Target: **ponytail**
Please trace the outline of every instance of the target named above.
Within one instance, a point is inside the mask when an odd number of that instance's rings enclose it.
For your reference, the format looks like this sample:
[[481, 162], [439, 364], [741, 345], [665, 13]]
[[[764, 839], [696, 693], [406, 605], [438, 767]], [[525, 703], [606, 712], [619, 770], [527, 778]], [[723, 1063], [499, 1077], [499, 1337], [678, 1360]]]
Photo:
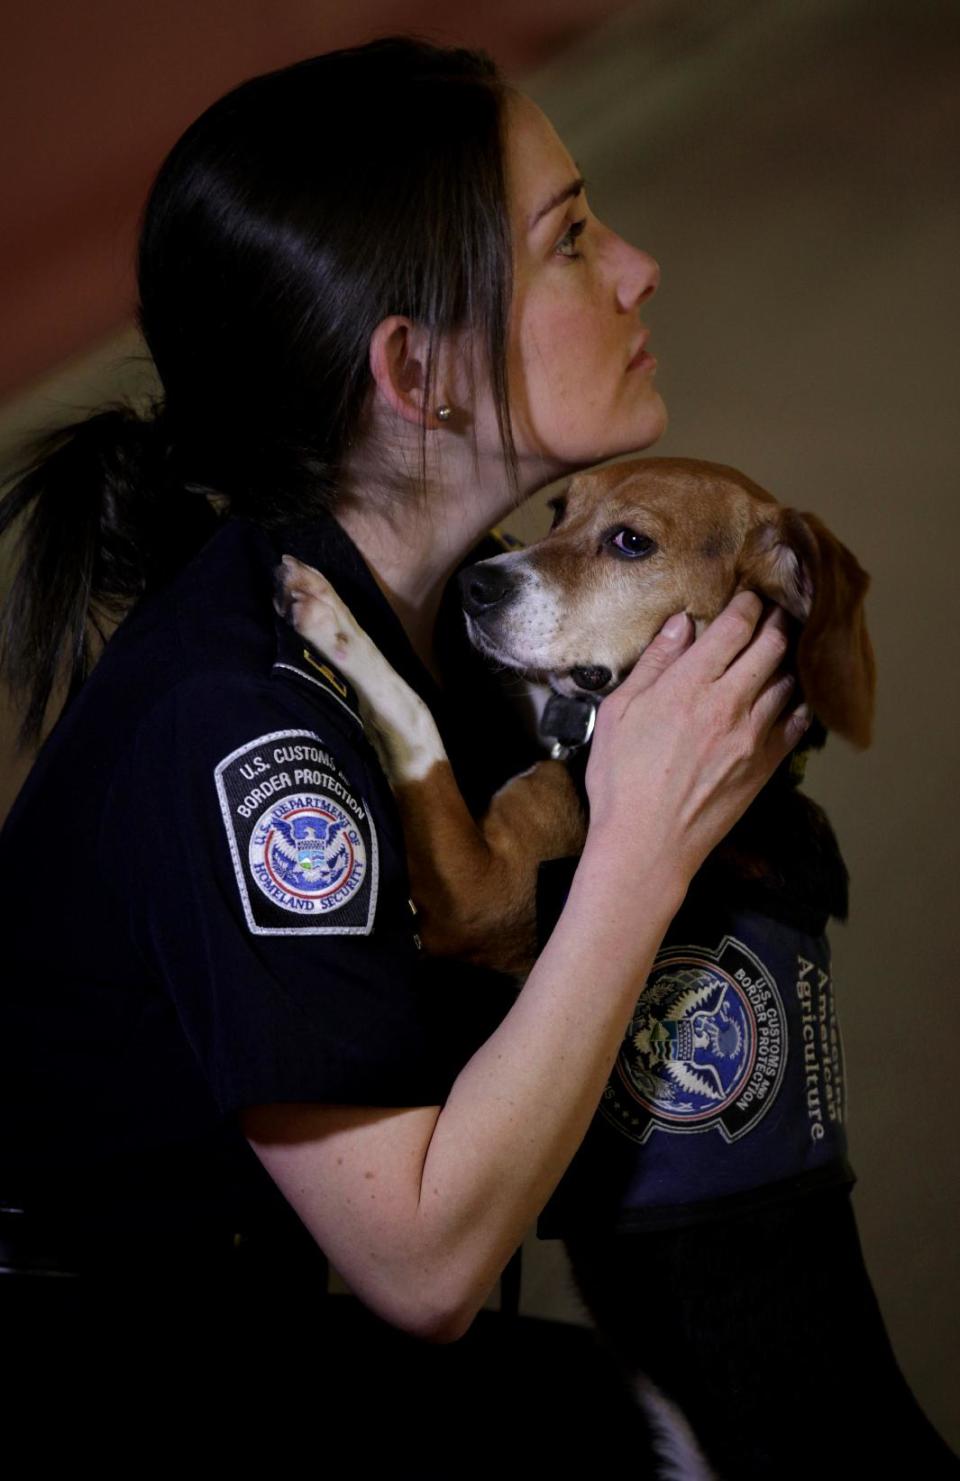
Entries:
[[15, 575], [0, 616], [0, 675], [24, 716], [18, 733], [21, 748], [38, 742], [53, 691], [65, 685], [68, 704], [88, 675], [103, 642], [140, 595], [167, 580], [211, 534], [217, 519], [208, 501], [176, 478], [161, 413], [145, 420], [124, 403], [115, 403], [86, 419], [38, 436], [24, 449], [25, 457], [0, 502], [0, 540], [16, 525]]

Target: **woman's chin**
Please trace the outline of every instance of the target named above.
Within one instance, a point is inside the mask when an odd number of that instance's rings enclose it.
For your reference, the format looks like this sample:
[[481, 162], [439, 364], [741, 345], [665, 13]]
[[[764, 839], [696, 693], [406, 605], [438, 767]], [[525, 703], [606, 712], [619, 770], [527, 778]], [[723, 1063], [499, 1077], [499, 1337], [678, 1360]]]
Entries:
[[651, 388], [642, 406], [636, 410], [633, 416], [623, 418], [618, 427], [608, 429], [605, 439], [593, 461], [598, 462], [645, 450], [657, 443], [667, 430], [669, 419], [667, 408], [659, 392]]
[[669, 420], [666, 405], [658, 392], [653, 392], [640, 414], [629, 418], [617, 419], [619, 425], [611, 429], [609, 422], [595, 439], [564, 439], [564, 445], [548, 448], [542, 441], [537, 448], [537, 477], [532, 477], [524, 498], [562, 478], [613, 459], [634, 455], [651, 447], [665, 434]]
[[657, 393], [651, 403], [645, 406], [643, 414], [625, 425], [623, 432], [613, 441], [609, 440], [599, 447], [591, 461], [596, 463], [641, 452], [655, 445], [667, 430], [669, 419], [666, 405]]
[[669, 422], [669, 414], [665, 403], [660, 393], [655, 391], [649, 405], [645, 408], [640, 427], [640, 439], [634, 445], [635, 450], [641, 450], [655, 444], [666, 432]]

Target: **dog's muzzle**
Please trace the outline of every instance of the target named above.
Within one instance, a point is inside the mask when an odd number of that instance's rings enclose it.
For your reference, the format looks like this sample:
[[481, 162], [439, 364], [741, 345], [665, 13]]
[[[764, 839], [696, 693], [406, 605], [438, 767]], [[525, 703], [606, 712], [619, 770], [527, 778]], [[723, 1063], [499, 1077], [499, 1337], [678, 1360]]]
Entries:
[[470, 617], [480, 617], [497, 607], [502, 607], [515, 592], [516, 586], [511, 574], [501, 567], [481, 563], [460, 573], [458, 578], [460, 586], [462, 603], [465, 611]]

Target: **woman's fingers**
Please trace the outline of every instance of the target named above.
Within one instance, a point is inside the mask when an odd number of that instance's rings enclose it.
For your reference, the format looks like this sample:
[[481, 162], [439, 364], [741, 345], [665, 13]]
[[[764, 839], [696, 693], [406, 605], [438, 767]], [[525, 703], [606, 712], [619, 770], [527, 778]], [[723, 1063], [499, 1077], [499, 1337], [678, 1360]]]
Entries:
[[797, 744], [811, 723], [812, 713], [806, 701], [798, 704], [795, 700], [796, 682], [794, 675], [782, 672], [773, 676], [761, 690], [751, 712], [756, 735], [767, 758], [768, 767], [775, 769]]
[[627, 701], [635, 694], [649, 687], [670, 664], [691, 645], [694, 634], [694, 623], [686, 612], [678, 612], [669, 617], [654, 638], [650, 641], [630, 672], [615, 692], [619, 695], [621, 703]]
[[647, 688], [683, 653], [690, 650], [685, 662], [687, 676], [695, 683], [730, 678], [732, 694], [749, 707], [783, 658], [787, 645], [787, 618], [781, 607], [772, 606], [764, 616], [763, 601], [754, 591], [744, 590], [736, 594], [693, 644], [694, 626], [688, 614], [679, 612], [670, 617], [647, 647], [617, 691], [623, 704]]
[[686, 612], [678, 612], [669, 617], [654, 638], [648, 645], [630, 676], [636, 675], [639, 681], [636, 687], [645, 687], [656, 679], [692, 643], [695, 629], [692, 620]]
[[762, 737], [766, 735], [778, 720], [785, 717], [796, 687], [796, 680], [794, 674], [781, 672], [770, 677], [760, 691], [752, 707], [751, 713], [758, 735]]
[[799, 741], [811, 723], [813, 716], [809, 704], [805, 701], [785, 710], [771, 728], [770, 736], [777, 741], [784, 755], [789, 753]]
[[753, 706], [759, 694], [782, 663], [788, 648], [788, 616], [781, 607], [774, 605], [765, 613], [751, 640], [730, 664], [723, 676], [723, 682], [749, 706]]
[[713, 680], [720, 678], [751, 643], [755, 636], [763, 611], [763, 603], [758, 594], [750, 590], [744, 590], [736, 593], [701, 635], [690, 656], [690, 665], [693, 676], [700, 679]]

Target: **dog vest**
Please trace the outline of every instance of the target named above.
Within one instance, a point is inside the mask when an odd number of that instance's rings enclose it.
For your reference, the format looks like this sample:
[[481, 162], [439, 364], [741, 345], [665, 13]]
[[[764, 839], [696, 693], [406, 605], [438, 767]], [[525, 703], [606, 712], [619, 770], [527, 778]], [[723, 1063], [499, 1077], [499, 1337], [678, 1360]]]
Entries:
[[665, 938], [632, 1015], [598, 1109], [584, 1141], [538, 1224], [541, 1238], [559, 1237], [576, 1231], [635, 1230], [685, 1224], [828, 1184], [854, 1181], [847, 1159], [843, 1050], [834, 997], [827, 935], [788, 924], [755, 910], [712, 900], [692, 889]]

